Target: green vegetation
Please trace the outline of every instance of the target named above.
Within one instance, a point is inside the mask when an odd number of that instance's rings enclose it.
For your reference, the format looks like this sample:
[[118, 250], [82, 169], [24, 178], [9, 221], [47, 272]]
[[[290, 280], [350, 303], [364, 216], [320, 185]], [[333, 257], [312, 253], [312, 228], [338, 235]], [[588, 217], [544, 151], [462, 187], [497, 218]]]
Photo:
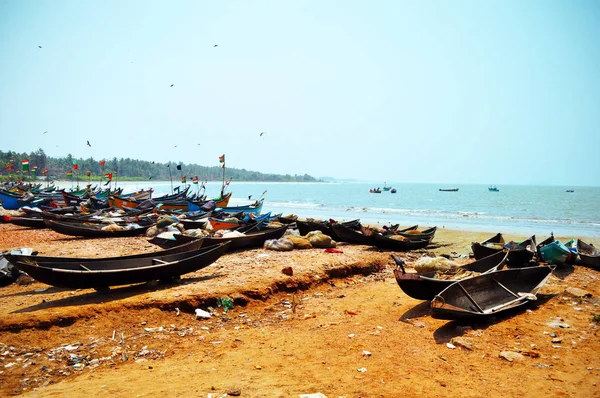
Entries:
[[593, 314], [592, 319], [595, 323], [599, 323], [600, 325], [600, 314]]
[[[207, 167], [195, 164], [189, 164], [174, 162], [168, 164], [124, 158], [107, 159], [103, 168], [100, 164], [101, 159], [87, 158], [89, 159], [75, 158], [70, 154], [62, 158], [55, 158], [47, 156], [41, 148], [36, 151], [29, 153], [6, 152], [0, 151], [0, 179], [6, 179], [11, 176], [18, 179], [23, 177], [21, 163], [22, 159], [28, 159], [31, 175], [42, 175], [41, 171], [47, 169], [47, 176], [54, 176], [58, 179], [68, 179], [67, 172], [72, 170], [74, 178], [87, 179], [87, 170], [90, 170], [91, 180], [99, 180], [104, 173], [112, 173], [115, 179], [115, 170], [118, 170], [118, 179], [122, 181], [133, 180], [170, 180], [169, 170], [171, 170], [173, 180], [179, 180], [183, 174], [190, 183], [193, 176], [198, 176], [199, 181], [217, 181], [222, 179], [222, 168], [218, 166]], [[314, 182], [320, 181], [309, 175], [293, 175], [265, 174], [244, 169], [226, 168], [226, 177], [238, 181], [293, 182]], [[79, 170], [73, 171], [74, 161], [77, 165]], [[178, 164], [182, 166], [181, 172], [175, 168]]]

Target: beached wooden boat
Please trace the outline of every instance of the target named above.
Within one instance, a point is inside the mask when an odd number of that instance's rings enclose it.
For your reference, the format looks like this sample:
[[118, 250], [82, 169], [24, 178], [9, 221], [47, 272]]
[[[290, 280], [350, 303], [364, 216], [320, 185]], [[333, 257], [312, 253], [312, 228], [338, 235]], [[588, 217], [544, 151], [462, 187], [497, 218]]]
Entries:
[[340, 241], [340, 238], [331, 227], [332, 224], [340, 224], [353, 229], [360, 229], [360, 219], [357, 219], [338, 223], [332, 220], [327, 221], [315, 220], [296, 220], [296, 226], [300, 235], [304, 236], [308, 234], [309, 232], [318, 230], [329, 236], [336, 241]]
[[179, 277], [184, 274], [196, 271], [208, 266], [222, 256], [229, 247], [229, 242], [201, 248], [197, 250], [152, 257], [119, 260], [114, 258], [106, 261], [74, 262], [47, 262], [39, 263], [35, 261], [27, 262], [18, 260], [14, 265], [19, 269], [38, 281], [54, 286], [75, 289], [95, 288], [100, 290], [113, 286], [132, 284], [156, 280], [167, 280]]
[[22, 197], [22, 195], [12, 193], [5, 190], [0, 190], [0, 204], [4, 209], [9, 210], [16, 210], [27, 204], [21, 203], [19, 201]]
[[422, 240], [432, 240], [437, 230], [437, 226], [429, 228], [419, 232], [416, 228], [412, 230], [404, 231], [399, 231], [395, 233], [398, 235], [400, 235], [408, 239], [417, 241]]
[[336, 236], [338, 241], [358, 244], [367, 245], [375, 245], [373, 238], [364, 234], [361, 230], [357, 230], [353, 228], [349, 227], [345, 225], [336, 223], [337, 224], [331, 224], [331, 229]]
[[570, 256], [572, 252], [561, 242], [557, 240], [541, 247], [540, 250], [541, 256], [543, 261], [549, 264], [561, 265], [566, 263]]
[[463, 319], [484, 318], [517, 308], [537, 299], [536, 295], [552, 274], [552, 268], [547, 266], [538, 266], [503, 270], [484, 274], [453, 283], [433, 298], [431, 302], [431, 313], [433, 318], [450, 320]]
[[52, 262], [58, 264], [58, 263], [79, 262], [86, 263], [98, 261], [106, 261], [126, 259], [157, 258], [167, 255], [197, 250], [201, 248], [204, 242], [198, 239], [167, 249], [149, 253], [144, 253], [122, 256], [106, 258], [59, 257], [49, 256], [29, 255], [21, 254], [19, 249], [4, 253], [5, 257], [9, 262], [14, 264], [18, 261], [42, 263]]
[[[244, 232], [244, 236], [232, 237], [227, 238], [221, 237], [209, 237], [201, 238], [204, 242], [204, 246], [231, 241], [231, 244], [228, 250], [236, 250], [262, 247], [265, 241], [271, 239], [280, 239], [284, 234], [288, 227], [287, 225], [278, 228], [261, 230], [253, 230], [249, 232]], [[193, 240], [198, 239], [187, 235], [175, 234], [175, 243], [179, 244]], [[161, 245], [168, 245], [173, 243], [154, 241], [152, 242]]]
[[508, 267], [520, 267], [531, 266], [530, 262], [534, 257], [536, 253], [536, 246], [535, 235], [524, 241], [519, 243], [512, 241], [508, 242], [505, 246], [509, 250], [508, 261]]
[[370, 244], [380, 249], [399, 251], [407, 251], [421, 249], [427, 247], [431, 242], [432, 237], [425, 239], [408, 239], [401, 237], [404, 239], [399, 239], [399, 235], [385, 235], [374, 233], [368, 237], [372, 240]]
[[496, 253], [484, 258], [458, 267], [454, 269], [449, 279], [439, 279], [436, 272], [406, 273], [404, 267], [404, 261], [393, 254], [392, 257], [398, 266], [394, 271], [395, 278], [400, 288], [410, 297], [420, 300], [431, 300], [438, 294], [453, 283], [471, 276], [473, 272], [480, 273], [494, 272], [503, 268], [507, 261], [508, 255], [508, 251]]
[[280, 216], [278, 217], [278, 221], [283, 224], [292, 224], [296, 222], [299, 216], [292, 214], [289, 215], [285, 216]]
[[484, 241], [480, 242], [473, 242], [471, 246], [473, 254], [476, 259], [481, 259], [490, 255], [498, 252], [503, 250], [505, 242], [504, 238], [500, 232], [492, 237]]
[[597, 268], [600, 268], [600, 252], [597, 248], [590, 244], [588, 244], [579, 239], [578, 238], [576, 246], [579, 254], [580, 263], [586, 265]]
[[264, 201], [264, 198], [248, 205], [238, 206], [217, 207], [214, 211], [220, 211], [231, 214], [239, 213], [259, 215], [261, 213]]
[[37, 228], [39, 229], [46, 228], [44, 221], [41, 217], [28, 217], [12, 216], [4, 215], [4, 221], [11, 223], [15, 225], [22, 226], [30, 228]]
[[137, 224], [131, 224], [117, 230], [103, 229], [109, 224], [96, 224], [69, 223], [50, 220], [44, 220], [47, 227], [59, 233], [72, 236], [87, 237], [125, 237], [136, 236], [145, 233], [146, 231], [152, 224], [147, 224], [143, 225]]

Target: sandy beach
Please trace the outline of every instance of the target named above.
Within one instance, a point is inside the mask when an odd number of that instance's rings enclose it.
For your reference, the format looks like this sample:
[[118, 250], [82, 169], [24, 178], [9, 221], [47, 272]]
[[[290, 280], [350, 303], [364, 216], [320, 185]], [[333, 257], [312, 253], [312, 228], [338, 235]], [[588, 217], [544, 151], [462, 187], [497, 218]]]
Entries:
[[[393, 276], [391, 252], [360, 245], [339, 244], [342, 253], [326, 253], [322, 248], [279, 252], [257, 249], [227, 254], [202, 271], [183, 275], [180, 282], [168, 284], [151, 283], [113, 288], [107, 293], [85, 290], [58, 289], [38, 282], [10, 285], [0, 289], [0, 395], [53, 396], [196, 396], [289, 397], [320, 392], [328, 397], [505, 396], [553, 396], [600, 397], [600, 325], [592, 321], [592, 315], [600, 312], [600, 271], [578, 266], [556, 270], [534, 304], [507, 317], [498, 317], [485, 324], [462, 324], [430, 318], [429, 303], [408, 298], [399, 288]], [[84, 239], [65, 236], [49, 230], [36, 230], [0, 223], [0, 250], [30, 247], [44, 255], [97, 257], [115, 256], [160, 250], [144, 237], [112, 239]], [[467, 262], [471, 241], [481, 241], [499, 231], [469, 232], [440, 229], [429, 248], [400, 254], [409, 266], [422, 256], [450, 255], [457, 263]], [[227, 311], [217, 305], [218, 298], [231, 297], [235, 307]], [[211, 319], [195, 319], [195, 308], [213, 311]], [[589, 294], [581, 297], [568, 288], [580, 288]], [[291, 277], [280, 272], [287, 265], [294, 269]], [[522, 240], [528, 237], [506, 235], [508, 239]]]

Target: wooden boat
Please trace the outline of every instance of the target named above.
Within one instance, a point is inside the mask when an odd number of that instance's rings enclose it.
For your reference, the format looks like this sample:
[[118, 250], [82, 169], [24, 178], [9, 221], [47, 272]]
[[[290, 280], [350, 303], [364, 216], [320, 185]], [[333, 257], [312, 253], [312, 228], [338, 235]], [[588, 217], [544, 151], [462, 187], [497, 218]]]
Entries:
[[296, 222], [299, 216], [292, 214], [289, 215], [285, 216], [280, 216], [278, 217], [278, 221], [283, 224], [292, 224]]
[[12, 193], [4, 190], [0, 190], [0, 204], [4, 209], [9, 210], [18, 210], [22, 205], [17, 201], [22, 198], [22, 195]]
[[499, 189], [494, 185], [488, 187], [488, 191], [493, 192], [499, 192]]
[[600, 268], [600, 251], [592, 245], [584, 242], [579, 239], [578, 238], [576, 246], [579, 254], [580, 263], [586, 265], [597, 268]]
[[151, 224], [132, 226], [127, 226], [121, 230], [102, 230], [108, 224], [94, 224], [69, 223], [50, 220], [44, 220], [47, 227], [59, 233], [72, 236], [87, 237], [125, 237], [136, 236], [145, 233]]
[[192, 202], [192, 205], [187, 204], [190, 208], [190, 211], [196, 211], [205, 204], [210, 201], [215, 201], [215, 208], [223, 208], [227, 207], [231, 198], [232, 194], [233, 193], [229, 192], [217, 198], [201, 200], [195, 200], [189, 197], [188, 202]]
[[461, 279], [459, 275], [471, 275], [468, 271], [480, 273], [494, 272], [503, 268], [507, 261], [508, 255], [508, 251], [503, 251], [491, 255], [482, 259], [457, 267], [454, 271], [455, 278], [449, 279], [442, 279], [436, 278], [436, 272], [406, 273], [404, 267], [404, 261], [393, 254], [392, 257], [398, 266], [394, 271], [395, 278], [400, 288], [410, 297], [420, 300], [431, 300], [444, 289]]
[[461, 319], [484, 318], [517, 308], [529, 302], [537, 299], [536, 295], [552, 274], [552, 268], [547, 266], [537, 266], [533, 267], [517, 268], [497, 271], [484, 274], [453, 283], [433, 298], [431, 302], [431, 313], [433, 318], [452, 320]]
[[384, 182], [383, 191], [390, 191], [391, 187], [392, 188], [391, 186], [387, 186], [387, 182]]
[[27, 227], [32, 228], [37, 228], [39, 229], [46, 228], [44, 221], [41, 217], [28, 217], [12, 216], [4, 215], [4, 221], [9, 222], [15, 225]]
[[543, 260], [540, 249], [544, 246], [555, 241], [555, 239], [553, 235], [553, 233], [550, 234], [552, 235], [541, 242], [536, 244], [536, 259], [539, 261], [543, 261]]
[[[336, 241], [340, 241], [340, 238], [331, 227], [331, 225], [339, 223], [333, 220], [324, 221], [322, 220], [307, 220], [303, 221], [299, 220], [296, 220], [296, 225], [300, 235], [304, 236], [312, 231], [318, 230], [329, 236]], [[358, 219], [353, 220], [342, 222], [338, 224], [340, 224], [353, 229], [360, 229], [360, 220]]]
[[264, 201], [264, 197], [263, 199], [258, 200], [253, 203], [249, 205], [238, 206], [218, 207], [214, 211], [220, 211], [231, 214], [238, 213], [251, 214], [258, 215], [261, 213]]
[[520, 267], [529, 266], [530, 261], [533, 259], [536, 253], [536, 246], [535, 235], [524, 241], [519, 243], [512, 241], [509, 242], [504, 246], [509, 249], [508, 262], [508, 267]]
[[440, 188], [439, 191], [446, 192], [455, 192], [459, 191], [459, 188], [443, 189]]
[[481, 259], [490, 255], [498, 252], [503, 250], [505, 242], [504, 238], [500, 232], [492, 237], [484, 241], [480, 242], [473, 242], [471, 246], [473, 254], [476, 259]]
[[541, 247], [540, 250], [542, 260], [549, 264], [561, 265], [566, 263], [568, 259], [572, 252], [561, 242], [556, 240]]
[[363, 232], [347, 226], [342, 224], [336, 224], [331, 224], [331, 229], [338, 238], [338, 241], [358, 244], [367, 245], [375, 245], [373, 239], [369, 236], [363, 234]]
[[430, 228], [424, 230], [419, 233], [411, 233], [411, 231], [418, 232], [417, 229], [405, 231], [398, 231], [396, 234], [404, 237], [410, 240], [418, 241], [419, 240], [432, 240], [437, 230], [437, 226]]
[[166, 280], [180, 277], [181, 275], [199, 270], [213, 263], [224, 254], [230, 244], [227, 242], [206, 247], [195, 250], [159, 256], [130, 259], [111, 259], [106, 261], [74, 262], [47, 262], [39, 263], [35, 261], [28, 262], [18, 261], [13, 265], [38, 281], [54, 286], [74, 289], [78, 288], [83, 289], [90, 288], [103, 289], [113, 286], [131, 284], [157, 280]]
[[[201, 238], [204, 242], [204, 246], [230, 241], [231, 243], [229, 250], [249, 249], [250, 248], [262, 247], [265, 241], [271, 239], [278, 239], [283, 236], [288, 227], [287, 225], [278, 228], [261, 230], [259, 231], [245, 232], [244, 236], [226, 238], [220, 237], [209, 237]], [[185, 235], [176, 234], [174, 236], [177, 244], [197, 239], [199, 239]]]
[[567, 193], [574, 193], [574, 190], [566, 190]]
[[37, 255], [28, 255], [20, 254], [20, 250], [15, 250], [5, 253], [5, 257], [9, 262], [14, 264], [18, 261], [42, 263], [46, 263], [50, 262], [54, 263], [83, 262], [87, 263], [99, 261], [100, 262], [125, 259], [156, 258], [172, 254], [199, 250], [203, 246], [203, 242], [200, 238], [171, 248], [155, 252], [136, 254], [124, 256], [104, 258], [90, 258], [68, 257], [41, 256]]
[[375, 188], [377, 189], [370, 189], [369, 192], [372, 193], [380, 193], [382, 192], [380, 188]]
[[380, 249], [383, 249], [397, 251], [407, 251], [421, 249], [426, 247], [431, 243], [431, 238], [414, 240], [410, 239], [400, 240], [394, 237], [394, 235], [385, 235], [374, 233], [370, 237], [371, 241], [371, 245], [375, 246]]

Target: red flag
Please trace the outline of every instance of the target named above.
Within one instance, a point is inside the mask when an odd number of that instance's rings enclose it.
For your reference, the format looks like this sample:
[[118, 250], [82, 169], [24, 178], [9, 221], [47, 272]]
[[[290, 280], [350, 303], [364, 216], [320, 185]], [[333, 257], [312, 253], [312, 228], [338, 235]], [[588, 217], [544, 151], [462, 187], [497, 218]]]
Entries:
[[110, 180], [112, 180], [113, 175], [111, 174], [113, 173], [105, 173], [104, 176], [105, 177]]
[[185, 184], [186, 182], [186, 176], [185, 175], [181, 177], [181, 182]]
[[219, 162], [221, 163], [225, 163], [225, 156], [224, 154], [220, 156], [219, 157]]
[[105, 160], [104, 159], [99, 162], [100, 166], [102, 166], [102, 168], [105, 164]]
[[89, 178], [91, 175], [91, 170], [87, 170], [86, 174]]

